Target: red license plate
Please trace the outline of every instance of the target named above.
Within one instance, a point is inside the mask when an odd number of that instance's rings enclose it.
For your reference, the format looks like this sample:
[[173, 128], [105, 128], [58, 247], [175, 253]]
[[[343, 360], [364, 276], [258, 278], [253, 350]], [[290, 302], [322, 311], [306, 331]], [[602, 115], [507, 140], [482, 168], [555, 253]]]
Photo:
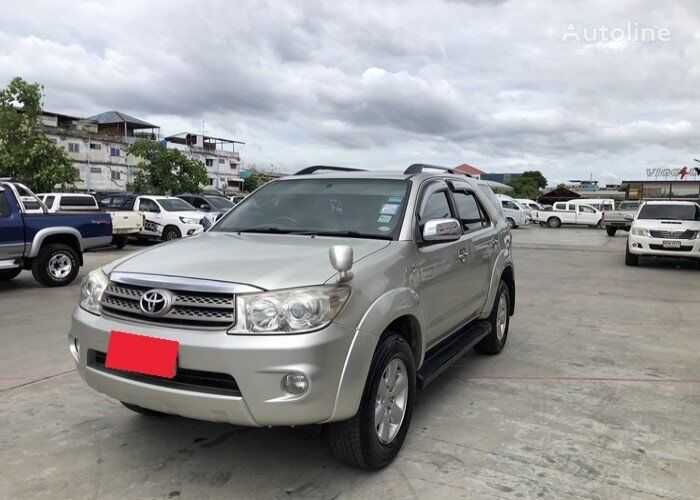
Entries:
[[175, 341], [116, 331], [110, 331], [105, 367], [113, 369], [151, 375], [167, 378], [175, 377], [177, 355], [179, 343]]

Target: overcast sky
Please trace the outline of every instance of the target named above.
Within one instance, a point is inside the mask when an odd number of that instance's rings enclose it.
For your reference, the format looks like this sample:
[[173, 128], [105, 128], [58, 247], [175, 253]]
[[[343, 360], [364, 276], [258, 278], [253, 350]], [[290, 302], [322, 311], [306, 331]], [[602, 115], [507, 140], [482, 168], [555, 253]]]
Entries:
[[16, 75], [45, 84], [45, 109], [86, 115], [118, 109], [161, 126], [165, 134], [194, 130], [244, 141], [243, 160], [289, 172], [311, 163], [400, 168], [417, 161], [454, 166], [466, 162], [490, 173], [541, 169], [551, 182], [590, 176], [608, 182], [644, 177], [646, 167], [692, 165], [698, 150], [700, 115], [700, 1], [437, 1], [365, 2], [201, 1], [152, 0], [121, 2], [35, 1], [4, 1], [0, 13], [0, 85]]

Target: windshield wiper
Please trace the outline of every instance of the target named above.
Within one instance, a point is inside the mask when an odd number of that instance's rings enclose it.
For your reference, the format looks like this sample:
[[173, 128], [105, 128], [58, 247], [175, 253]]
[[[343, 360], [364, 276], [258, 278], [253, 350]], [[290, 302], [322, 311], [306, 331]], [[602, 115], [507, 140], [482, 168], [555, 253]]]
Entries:
[[356, 231], [293, 231], [292, 234], [319, 236], [327, 236], [331, 237], [335, 236], [340, 237], [362, 238], [373, 239], [393, 240], [393, 237], [389, 235], [381, 235], [368, 233], [364, 233]]
[[253, 228], [238, 229], [232, 230], [232, 232], [247, 233], [253, 233], [276, 234], [288, 234], [292, 233], [296, 234], [296, 231], [290, 230], [274, 227], [255, 227]]

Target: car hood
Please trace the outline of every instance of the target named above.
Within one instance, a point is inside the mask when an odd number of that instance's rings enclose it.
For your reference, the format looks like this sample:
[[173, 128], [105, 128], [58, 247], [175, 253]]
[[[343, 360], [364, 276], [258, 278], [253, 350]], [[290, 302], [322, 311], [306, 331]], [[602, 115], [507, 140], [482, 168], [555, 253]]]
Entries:
[[204, 216], [201, 212], [195, 211], [170, 211], [165, 213], [167, 213], [167, 214], [180, 217], [194, 218], [195, 219], [200, 220], [205, 217]]
[[658, 230], [677, 231], [683, 232], [684, 230], [700, 231], [700, 221], [663, 220], [649, 219], [636, 219], [632, 225], [636, 228], [642, 228]]
[[323, 237], [242, 233], [207, 232], [200, 235], [158, 245], [104, 267], [106, 273], [115, 271], [195, 278], [247, 284], [268, 290], [322, 284], [338, 272], [330, 265], [329, 248], [334, 245], [351, 245], [355, 262], [389, 245], [392, 241], [371, 239]]

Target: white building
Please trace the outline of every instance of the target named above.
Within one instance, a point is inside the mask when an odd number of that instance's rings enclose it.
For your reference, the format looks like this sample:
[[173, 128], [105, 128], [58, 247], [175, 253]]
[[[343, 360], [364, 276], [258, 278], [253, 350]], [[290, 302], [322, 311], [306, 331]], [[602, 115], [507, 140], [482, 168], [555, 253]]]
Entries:
[[186, 156], [200, 161], [205, 164], [209, 181], [209, 188], [226, 193], [234, 193], [242, 191], [243, 180], [240, 176], [240, 167], [241, 161], [240, 154], [234, 150], [237, 145], [243, 145], [243, 142], [227, 139], [213, 137], [200, 134], [184, 132], [166, 137], [167, 147], [181, 150]]

